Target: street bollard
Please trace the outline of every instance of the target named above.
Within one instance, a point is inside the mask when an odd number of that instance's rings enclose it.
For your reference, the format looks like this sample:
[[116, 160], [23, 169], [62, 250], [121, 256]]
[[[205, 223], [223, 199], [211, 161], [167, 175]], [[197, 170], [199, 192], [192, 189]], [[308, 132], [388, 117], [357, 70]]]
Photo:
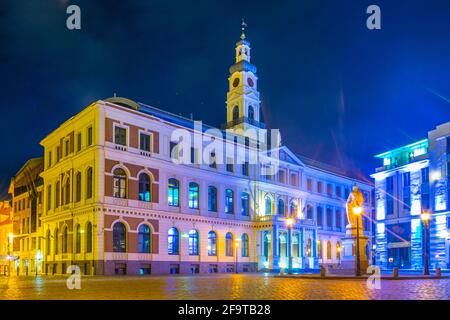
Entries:
[[326, 275], [326, 270], [324, 266], [321, 266], [320, 269], [320, 275], [321, 277], [325, 277]]
[[437, 267], [435, 273], [436, 273], [436, 277], [439, 277], [440, 279], [441, 275], [441, 268], [439, 267]]
[[398, 279], [398, 267], [394, 267], [393, 270], [393, 277], [394, 279]]

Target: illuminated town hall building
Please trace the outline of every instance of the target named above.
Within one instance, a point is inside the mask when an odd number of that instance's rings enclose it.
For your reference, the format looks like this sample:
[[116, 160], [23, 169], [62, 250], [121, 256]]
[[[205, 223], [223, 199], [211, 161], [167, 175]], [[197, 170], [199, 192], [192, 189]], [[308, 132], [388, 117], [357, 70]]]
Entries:
[[[37, 226], [36, 247], [42, 255], [37, 268], [40, 274], [64, 274], [69, 265], [78, 265], [84, 274], [143, 274], [274, 271], [289, 267], [296, 270], [318, 269], [320, 263], [338, 268], [343, 253], [341, 247], [347, 223], [345, 203], [352, 186], [356, 183], [366, 198], [365, 212], [371, 213], [370, 201], [372, 187], [368, 184], [351, 178], [333, 167], [294, 154], [286, 146], [276, 145], [276, 149], [262, 152], [268, 142], [255, 143], [254, 139], [241, 134], [247, 129], [258, 134], [270, 132], [260, 118], [260, 103], [256, 67], [251, 63], [250, 44], [243, 33], [236, 45], [236, 62], [230, 67], [229, 86], [226, 108], [226, 122], [220, 130], [204, 125], [197, 131], [195, 121], [128, 99], [115, 97], [96, 101], [62, 124], [41, 141], [44, 151], [42, 176], [42, 212]], [[180, 144], [173, 140], [175, 130], [187, 131], [194, 142], [197, 136], [203, 136], [199, 144], [193, 144], [189, 151], [180, 152]], [[273, 175], [261, 173], [261, 167], [271, 161], [276, 152], [279, 156], [279, 170]], [[206, 137], [226, 149], [233, 149], [233, 154], [216, 149], [208, 151], [208, 164], [198, 160], [205, 158]], [[174, 158], [190, 158], [191, 163], [174, 164]], [[256, 150], [257, 163], [250, 161], [248, 154]], [[16, 254], [20, 273], [24, 272], [20, 254]], [[226, 162], [217, 161], [219, 154], [226, 154]]]

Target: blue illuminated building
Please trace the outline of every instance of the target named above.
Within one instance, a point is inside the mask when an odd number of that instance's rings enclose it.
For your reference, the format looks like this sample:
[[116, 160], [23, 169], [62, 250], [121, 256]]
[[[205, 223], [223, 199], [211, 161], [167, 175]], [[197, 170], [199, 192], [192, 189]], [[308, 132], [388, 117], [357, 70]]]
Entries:
[[[426, 139], [377, 155], [383, 162], [372, 176], [375, 180], [375, 193], [376, 221], [375, 234], [376, 264], [384, 268], [422, 269], [424, 264], [424, 250], [428, 250], [430, 259], [430, 267], [450, 268], [449, 254], [450, 202], [450, 186], [449, 182], [450, 162], [450, 121], [430, 131]], [[429, 228], [425, 228], [421, 218], [423, 212], [431, 213]], [[424, 243], [424, 232], [427, 232], [429, 241]]]

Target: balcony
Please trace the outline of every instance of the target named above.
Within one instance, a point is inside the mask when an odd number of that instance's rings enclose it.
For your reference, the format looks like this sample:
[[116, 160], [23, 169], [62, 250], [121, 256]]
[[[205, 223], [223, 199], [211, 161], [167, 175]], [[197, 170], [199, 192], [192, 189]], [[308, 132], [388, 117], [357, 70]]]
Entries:
[[266, 125], [263, 123], [255, 120], [251, 118], [245, 117], [240, 117], [240, 118], [233, 120], [222, 125], [221, 128], [224, 130], [229, 129], [240, 124], [245, 123], [255, 126], [262, 129], [266, 129]]

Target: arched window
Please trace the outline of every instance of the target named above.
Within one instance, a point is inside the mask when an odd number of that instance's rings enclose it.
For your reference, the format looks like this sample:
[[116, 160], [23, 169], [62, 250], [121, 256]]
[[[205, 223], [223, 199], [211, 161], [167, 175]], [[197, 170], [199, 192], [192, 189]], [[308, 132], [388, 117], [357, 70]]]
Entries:
[[178, 255], [179, 253], [179, 234], [178, 230], [174, 227], [172, 227], [168, 232], [168, 254], [171, 255]]
[[332, 246], [331, 241], [328, 241], [327, 244], [327, 259], [330, 260], [332, 259]]
[[124, 224], [120, 222], [118, 222], [114, 224], [113, 229], [113, 252], [126, 252], [126, 232], [127, 232], [126, 228]]
[[268, 196], [266, 196], [265, 199], [265, 215], [271, 215], [272, 213], [272, 202], [270, 197]]
[[340, 242], [337, 242], [336, 245], [336, 257], [337, 259], [341, 259], [341, 247]]
[[249, 106], [248, 109], [248, 117], [250, 120], [254, 120], [254, 110], [253, 106]]
[[233, 111], [233, 120], [235, 121], [239, 119], [239, 108], [238, 106], [234, 106]]
[[150, 248], [150, 229], [148, 225], [144, 224], [143, 224], [139, 227], [138, 232], [138, 247], [139, 253], [149, 253], [151, 252]]
[[46, 240], [46, 254], [49, 255], [51, 254], [51, 234], [50, 230], [47, 231]]
[[86, 253], [91, 253], [92, 251], [92, 240], [93, 242], [92, 235], [92, 226], [91, 222], [88, 222], [86, 226]]
[[312, 206], [308, 204], [306, 208], [307, 219], [308, 219], [312, 220], [313, 218], [313, 208]]
[[179, 184], [178, 180], [174, 179], [175, 178], [170, 178], [168, 181], [168, 204], [169, 206], [178, 207], [179, 205]]
[[323, 226], [323, 211], [322, 207], [318, 206], [320, 207], [317, 207], [317, 225], [319, 226]]
[[249, 195], [247, 192], [243, 192], [241, 195], [241, 215], [244, 216], [249, 216], [250, 207], [249, 206]]
[[278, 215], [283, 215], [284, 217], [285, 213], [285, 205], [284, 201], [280, 198], [278, 201], [278, 209], [277, 211]]
[[234, 194], [232, 190], [230, 189], [226, 189], [225, 192], [225, 213], [232, 214], [234, 213], [233, 198]]
[[322, 244], [321, 240], [318, 240], [317, 243], [318, 258], [321, 259], [323, 258], [322, 251]]
[[151, 180], [149, 176], [145, 173], [141, 173], [138, 178], [139, 182], [139, 192], [138, 196], [140, 201], [144, 201], [149, 202], [151, 201]]
[[65, 183], [64, 190], [64, 194], [65, 198], [64, 200], [64, 204], [69, 204], [71, 199], [70, 198], [71, 194], [70, 185], [70, 179], [68, 178]]
[[189, 183], [188, 203], [189, 208], [194, 209], [198, 209], [199, 207], [199, 186], [197, 183], [193, 182]]
[[75, 253], [81, 253], [81, 226], [78, 224], [77, 223], [76, 230], [75, 247]]
[[114, 197], [119, 198], [127, 198], [127, 176], [125, 171], [121, 168], [116, 168], [113, 173], [113, 184], [114, 188], [113, 193]]
[[62, 235], [62, 253], [67, 253], [67, 227], [68, 226], [64, 227]]
[[58, 208], [60, 204], [60, 183], [59, 180], [56, 184], [55, 191], [55, 208]]
[[208, 211], [215, 212], [217, 212], [217, 188], [213, 186], [209, 186], [208, 189]]
[[86, 172], [86, 199], [91, 199], [93, 195], [93, 169], [90, 167], [89, 167]]
[[226, 235], [226, 256], [233, 256], [233, 236], [231, 232], [228, 232]]
[[297, 214], [297, 205], [295, 201], [291, 201], [290, 204], [290, 209], [289, 211], [291, 216], [296, 216]]
[[242, 257], [249, 257], [249, 238], [247, 234], [245, 232], [242, 236], [241, 241], [241, 253]]
[[214, 231], [210, 231], [208, 234], [208, 256], [216, 256], [217, 254], [217, 236], [215, 232]]
[[81, 172], [77, 172], [75, 178], [75, 202], [77, 202], [81, 201]]
[[190, 230], [189, 233], [189, 240], [188, 247], [189, 255], [198, 255], [199, 253], [199, 241], [198, 232], [195, 230]]
[[59, 235], [59, 231], [57, 227], [54, 231], [54, 253], [55, 255], [59, 254], [58, 241]]

